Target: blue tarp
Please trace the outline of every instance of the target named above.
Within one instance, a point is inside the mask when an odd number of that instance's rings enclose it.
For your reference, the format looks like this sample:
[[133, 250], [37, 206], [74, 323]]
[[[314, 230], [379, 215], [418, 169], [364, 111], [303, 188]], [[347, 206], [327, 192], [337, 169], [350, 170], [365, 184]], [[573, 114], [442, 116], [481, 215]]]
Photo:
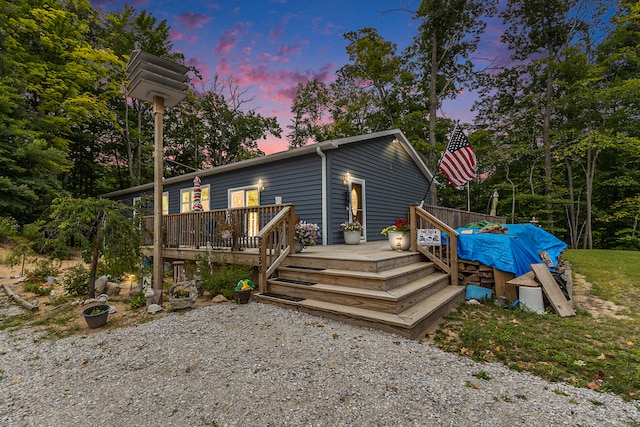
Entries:
[[[461, 228], [455, 230], [459, 233], [457, 250], [459, 258], [469, 260], [477, 261], [500, 270], [514, 273], [516, 277], [531, 271], [530, 264], [543, 262], [538, 253], [546, 251], [555, 267], [562, 252], [567, 248], [567, 244], [543, 229], [530, 224], [502, 224], [508, 229], [507, 234], [478, 233], [479, 229]], [[462, 230], [472, 230], [474, 234], [462, 234]]]

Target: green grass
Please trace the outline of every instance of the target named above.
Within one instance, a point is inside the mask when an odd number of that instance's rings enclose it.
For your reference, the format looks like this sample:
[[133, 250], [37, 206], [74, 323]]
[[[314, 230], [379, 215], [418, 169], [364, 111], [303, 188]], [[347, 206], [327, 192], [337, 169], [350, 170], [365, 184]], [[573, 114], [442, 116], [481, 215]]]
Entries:
[[577, 386], [616, 393], [626, 399], [640, 400], [640, 318], [638, 311], [640, 304], [640, 252], [593, 250], [567, 250], [563, 257], [571, 262], [573, 273], [578, 273], [586, 276], [586, 280], [593, 284], [593, 293], [626, 308], [623, 312], [630, 319], [615, 319], [611, 317], [594, 317], [578, 306], [576, 316], [562, 318], [552, 313], [540, 315], [521, 310], [508, 310], [489, 302], [476, 306], [463, 304], [454, 312], [445, 318], [434, 338], [436, 345], [448, 351], [459, 353], [479, 361], [500, 362], [514, 370], [527, 371], [550, 381], [562, 381]]

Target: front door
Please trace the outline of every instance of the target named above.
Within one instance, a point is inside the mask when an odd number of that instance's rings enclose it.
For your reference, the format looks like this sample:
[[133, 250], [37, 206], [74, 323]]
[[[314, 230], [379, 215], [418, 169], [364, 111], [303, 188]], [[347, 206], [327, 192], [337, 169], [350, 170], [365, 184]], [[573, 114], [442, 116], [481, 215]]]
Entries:
[[[365, 198], [365, 184], [364, 180], [356, 179], [352, 178], [350, 184], [350, 196], [349, 205], [350, 203], [349, 216], [351, 221], [357, 220], [363, 227], [366, 231], [366, 221]], [[366, 235], [361, 236], [361, 240], [366, 240]]]

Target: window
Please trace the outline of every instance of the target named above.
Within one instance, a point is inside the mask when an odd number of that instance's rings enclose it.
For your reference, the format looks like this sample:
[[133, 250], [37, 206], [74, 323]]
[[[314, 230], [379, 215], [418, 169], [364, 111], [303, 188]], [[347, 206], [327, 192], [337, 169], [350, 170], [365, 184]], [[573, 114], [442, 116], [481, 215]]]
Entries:
[[[193, 199], [194, 187], [187, 189], [182, 189], [180, 193], [180, 198], [181, 202], [180, 207], [180, 213], [191, 212], [193, 209]], [[201, 187], [201, 203], [204, 211], [210, 211], [210, 185], [205, 185]]]
[[[229, 190], [229, 207], [232, 208], [259, 206], [259, 191], [257, 187], [249, 187], [251, 188], [239, 189], [233, 189]], [[258, 215], [255, 211], [254, 213], [247, 214], [243, 227], [246, 231], [246, 235], [250, 237], [256, 236], [259, 230]]]
[[[139, 213], [144, 216], [150, 216], [154, 214], [153, 196], [144, 194], [144, 196], [134, 197], [133, 199], [134, 215]], [[163, 192], [162, 199], [162, 215], [168, 215], [168, 202], [169, 192]]]

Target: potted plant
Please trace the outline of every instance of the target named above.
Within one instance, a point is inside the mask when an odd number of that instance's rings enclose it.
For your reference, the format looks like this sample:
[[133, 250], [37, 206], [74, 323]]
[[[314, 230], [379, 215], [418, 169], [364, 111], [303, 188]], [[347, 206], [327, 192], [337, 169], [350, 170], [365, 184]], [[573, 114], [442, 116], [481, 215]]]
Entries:
[[357, 220], [354, 220], [342, 223], [339, 229], [343, 232], [345, 244], [354, 245], [359, 244], [363, 230], [361, 223]]
[[319, 236], [319, 228], [317, 224], [310, 223], [303, 221], [298, 221], [295, 225], [295, 241], [296, 245], [295, 249], [296, 253], [302, 251], [305, 247], [315, 245], [316, 241]]
[[169, 300], [171, 307], [176, 310], [194, 307], [198, 292], [194, 282], [190, 281], [191, 282], [177, 282], [169, 288]]
[[235, 227], [232, 221], [228, 221], [223, 215], [218, 215], [216, 222], [216, 226], [215, 230], [217, 238], [224, 240], [229, 240], [233, 238], [235, 233]]
[[249, 279], [241, 279], [236, 285], [233, 291], [233, 299], [236, 303], [241, 304], [247, 304], [250, 299], [251, 293], [255, 288], [254, 283]]
[[109, 312], [110, 306], [105, 304], [101, 304], [99, 305], [93, 306], [86, 309], [82, 312], [82, 314], [86, 321], [89, 328], [97, 328], [102, 326], [106, 323]]
[[409, 231], [411, 230], [407, 218], [398, 218], [395, 224], [387, 227], [382, 230], [381, 233], [389, 238], [389, 242], [391, 249], [399, 251], [408, 250], [411, 244]]

